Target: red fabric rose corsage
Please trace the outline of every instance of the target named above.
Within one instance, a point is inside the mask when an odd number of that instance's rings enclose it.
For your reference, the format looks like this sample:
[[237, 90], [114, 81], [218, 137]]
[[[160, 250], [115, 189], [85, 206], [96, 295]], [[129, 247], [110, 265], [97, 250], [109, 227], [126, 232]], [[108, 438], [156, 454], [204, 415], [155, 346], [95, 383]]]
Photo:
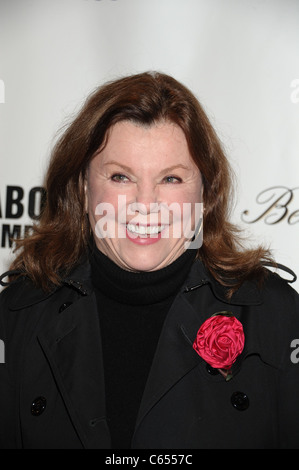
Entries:
[[218, 312], [204, 322], [198, 331], [193, 347], [198, 354], [213, 368], [218, 369], [221, 374], [228, 380], [232, 378], [231, 370], [232, 366], [244, 348], [245, 338], [242, 323], [230, 312]]

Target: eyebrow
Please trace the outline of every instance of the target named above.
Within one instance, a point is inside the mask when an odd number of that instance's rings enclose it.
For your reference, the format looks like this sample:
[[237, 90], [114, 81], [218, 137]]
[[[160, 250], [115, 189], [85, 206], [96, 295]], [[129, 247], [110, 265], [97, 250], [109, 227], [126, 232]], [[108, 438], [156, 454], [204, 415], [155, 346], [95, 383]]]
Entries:
[[[170, 173], [175, 170], [180, 168], [185, 170], [189, 170], [191, 169], [182, 164], [176, 164], [178, 165], [174, 165], [161, 170], [160, 174], [163, 174]], [[116, 161], [109, 161], [104, 164], [104, 166], [113, 165], [118, 166], [122, 168], [127, 171], [127, 172], [132, 173], [132, 169], [129, 167], [128, 166]]]
[[120, 167], [130, 173], [132, 172], [131, 168], [119, 162], [115, 161], [111, 161], [104, 163], [104, 166], [114, 165]]

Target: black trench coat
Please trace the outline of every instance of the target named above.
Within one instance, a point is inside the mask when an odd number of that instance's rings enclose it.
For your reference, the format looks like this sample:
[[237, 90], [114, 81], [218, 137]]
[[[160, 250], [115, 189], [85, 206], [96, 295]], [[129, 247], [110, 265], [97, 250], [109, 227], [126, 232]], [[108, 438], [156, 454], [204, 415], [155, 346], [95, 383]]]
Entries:
[[[225, 289], [211, 278], [199, 261], [192, 266], [189, 277], [176, 298], [165, 321], [141, 404], [132, 443], [132, 449], [176, 449], [299, 448], [299, 365], [292, 341], [299, 338], [299, 295], [276, 274], [271, 274], [260, 292], [253, 283], [247, 282], [236, 292], [230, 303], [226, 300]], [[96, 301], [89, 277], [89, 264], [85, 263], [77, 268], [52, 295], [34, 289], [28, 281], [19, 281], [4, 290], [0, 296], [0, 337], [5, 343], [5, 364], [0, 364], [0, 448], [51, 449], [110, 449], [110, 439], [105, 414], [104, 374], [101, 347], [101, 338]], [[221, 374], [214, 374], [192, 347], [198, 330], [203, 322], [213, 314], [224, 310], [230, 311], [242, 322], [245, 334], [245, 348], [233, 366], [233, 378], [227, 382]]]

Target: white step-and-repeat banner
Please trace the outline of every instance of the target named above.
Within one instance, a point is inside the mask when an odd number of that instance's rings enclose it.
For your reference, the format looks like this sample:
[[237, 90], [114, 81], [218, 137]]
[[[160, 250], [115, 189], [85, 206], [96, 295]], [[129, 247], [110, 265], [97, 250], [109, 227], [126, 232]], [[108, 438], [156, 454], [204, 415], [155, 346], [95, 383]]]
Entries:
[[[0, 0], [0, 272], [6, 271], [12, 256], [10, 242], [10, 236], [23, 236], [39, 213], [43, 178], [49, 155], [59, 129], [72, 119], [89, 93], [99, 84], [124, 75], [150, 70], [158, 70], [172, 75], [192, 89], [205, 108], [218, 132], [236, 174], [236, 200], [233, 207], [233, 220], [243, 228], [249, 244], [262, 243], [271, 247], [277, 261], [299, 271], [299, 0]], [[298, 291], [298, 281], [293, 285]]]

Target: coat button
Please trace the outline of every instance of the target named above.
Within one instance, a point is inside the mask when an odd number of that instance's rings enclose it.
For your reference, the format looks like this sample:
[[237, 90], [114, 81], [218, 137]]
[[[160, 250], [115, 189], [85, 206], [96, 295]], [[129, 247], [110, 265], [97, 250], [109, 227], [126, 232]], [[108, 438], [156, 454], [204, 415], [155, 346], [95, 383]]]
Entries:
[[237, 391], [238, 392], [234, 392], [231, 397], [231, 402], [234, 408], [240, 411], [242, 411], [246, 410], [249, 406], [249, 399], [247, 395], [245, 393]]
[[63, 312], [66, 308], [67, 309], [71, 304], [72, 306], [72, 302], [66, 302], [62, 304], [59, 309], [59, 313]]
[[32, 402], [31, 407], [31, 414], [34, 416], [39, 416], [43, 413], [45, 409], [47, 404], [47, 399], [41, 396], [39, 397], [38, 397]]
[[219, 371], [216, 369], [212, 367], [208, 364], [207, 363], [206, 368], [207, 372], [211, 375], [213, 376], [218, 375], [219, 375]]

